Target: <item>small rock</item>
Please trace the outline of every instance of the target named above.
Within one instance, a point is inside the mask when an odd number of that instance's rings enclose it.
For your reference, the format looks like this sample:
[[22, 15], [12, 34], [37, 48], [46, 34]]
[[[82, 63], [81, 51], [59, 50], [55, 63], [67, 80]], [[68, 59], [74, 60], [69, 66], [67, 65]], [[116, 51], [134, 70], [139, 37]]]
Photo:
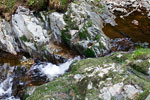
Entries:
[[74, 76], [74, 79], [79, 80], [83, 77], [81, 76], [83, 75], [77, 74]]
[[133, 20], [132, 23], [137, 26], [139, 25], [139, 22], [137, 20]]
[[150, 93], [147, 98], [144, 100], [150, 100]]
[[124, 88], [124, 90], [127, 95], [129, 99], [134, 99], [138, 94], [139, 92], [140, 91], [133, 86], [131, 85], [125, 85]]
[[93, 83], [91, 82], [88, 84], [88, 88], [89, 90], [93, 88], [92, 87]]

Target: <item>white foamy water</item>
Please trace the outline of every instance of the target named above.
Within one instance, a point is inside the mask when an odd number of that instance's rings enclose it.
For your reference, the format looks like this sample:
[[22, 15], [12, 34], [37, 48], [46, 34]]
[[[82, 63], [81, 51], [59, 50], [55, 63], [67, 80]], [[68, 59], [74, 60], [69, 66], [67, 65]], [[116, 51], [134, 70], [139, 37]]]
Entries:
[[0, 66], [0, 67], [4, 67], [9, 70], [5, 72], [7, 73], [6, 79], [0, 81], [0, 100], [19, 100], [21, 99], [17, 99], [13, 96], [12, 95], [13, 78], [13, 75], [14, 67], [7, 67], [10, 65], [7, 64], [2, 65], [4, 66]]
[[[33, 73], [36, 75], [34, 76], [41, 77], [37, 75], [46, 76], [46, 78], [50, 81], [52, 81], [54, 78], [64, 74], [69, 68], [71, 64], [74, 60], [80, 60], [80, 57], [75, 57], [74, 59], [70, 59], [66, 62], [59, 65], [57, 65], [50, 63], [41, 63], [33, 65], [29, 71], [30, 72], [31, 70], [31, 72], [37, 69], [40, 71], [37, 73]], [[14, 79], [13, 76], [14, 67], [9, 67], [9, 71], [7, 73], [7, 77], [6, 79], [2, 81], [1, 79], [0, 84], [0, 100], [21, 100], [18, 98], [14, 98], [16, 97], [12, 96], [12, 92], [13, 80]], [[0, 67], [4, 67], [2, 66], [0, 66]]]
[[54, 79], [53, 78], [57, 77], [64, 74], [69, 68], [71, 63], [75, 60], [79, 60], [81, 58], [79, 57], [75, 57], [74, 59], [70, 59], [66, 62], [59, 65], [56, 65], [51, 63], [36, 65], [32, 67], [35, 69], [39, 69], [40, 73], [40, 74], [44, 75], [48, 76], [47, 77], [50, 81]]
[[11, 95], [12, 93], [12, 89], [13, 81], [12, 83], [13, 79], [13, 78], [9, 76], [10, 77], [7, 77], [4, 81], [0, 83], [0, 100], [19, 100], [21, 99], [16, 99], [15, 97]]

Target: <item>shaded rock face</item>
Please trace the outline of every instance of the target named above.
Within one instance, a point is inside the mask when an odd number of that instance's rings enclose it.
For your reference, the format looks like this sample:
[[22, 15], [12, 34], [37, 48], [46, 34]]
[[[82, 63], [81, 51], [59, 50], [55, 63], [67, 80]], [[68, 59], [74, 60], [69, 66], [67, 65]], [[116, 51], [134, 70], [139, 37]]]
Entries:
[[[55, 98], [57, 100], [66, 100], [70, 99], [81, 100], [112, 100], [112, 99], [117, 100], [144, 100], [149, 98], [150, 91], [150, 84], [149, 75], [144, 73], [144, 74], [139, 71], [141, 70], [138, 70], [139, 66], [133, 68], [131, 64], [129, 63], [133, 62], [131, 61], [140, 63], [139, 59], [140, 60], [144, 60], [149, 61], [149, 57], [150, 51], [149, 49], [140, 49], [130, 53], [115, 53], [108, 57], [103, 57], [95, 59], [88, 59], [82, 60], [78, 62], [73, 62], [71, 66], [70, 72], [63, 76], [53, 81], [43, 85], [39, 86], [27, 99], [28, 100], [45, 99], [51, 99]], [[145, 65], [143, 69], [148, 67], [149, 69], [150, 67], [150, 61], [149, 63]], [[146, 72], [150, 71], [147, 68]], [[148, 54], [147, 57], [143, 55]]]

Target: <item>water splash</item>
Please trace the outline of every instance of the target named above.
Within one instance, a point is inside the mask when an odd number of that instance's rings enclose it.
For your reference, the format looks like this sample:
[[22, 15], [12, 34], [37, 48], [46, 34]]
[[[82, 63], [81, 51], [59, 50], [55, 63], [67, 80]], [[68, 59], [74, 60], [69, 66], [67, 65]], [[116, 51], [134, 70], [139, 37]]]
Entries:
[[40, 77], [46, 77], [48, 80], [48, 81], [52, 81], [54, 78], [64, 74], [67, 70], [68, 71], [69, 68], [71, 64], [74, 60], [78, 60], [81, 58], [79, 57], [75, 57], [74, 59], [70, 59], [66, 62], [59, 65], [57, 65], [50, 63], [45, 63], [45, 62], [33, 65], [31, 69], [30, 68], [29, 73], [34, 73], [34, 76], [39, 77], [39, 76], [36, 75], [40, 75]]
[[5, 64], [2, 66], [0, 66], [1, 67], [7, 70], [3, 70], [5, 71], [3, 72], [0, 71], [2, 75], [3, 74], [1, 79], [0, 82], [0, 100], [21, 100], [19, 99], [18, 99], [13, 96], [12, 97], [12, 93], [13, 79], [14, 79], [13, 75], [14, 67], [9, 67], [9, 65]]

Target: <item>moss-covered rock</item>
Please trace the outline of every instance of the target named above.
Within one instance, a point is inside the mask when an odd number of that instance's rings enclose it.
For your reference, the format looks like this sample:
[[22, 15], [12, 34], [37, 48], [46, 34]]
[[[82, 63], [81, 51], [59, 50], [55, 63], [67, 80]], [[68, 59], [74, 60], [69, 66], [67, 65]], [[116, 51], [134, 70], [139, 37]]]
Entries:
[[[134, 99], [140, 100], [144, 100], [149, 95], [150, 85], [149, 75], [143, 75], [143, 73], [139, 70], [131, 70], [134, 69], [130, 64], [132, 62], [136, 62], [137, 60], [136, 58], [137, 56], [141, 56], [145, 54], [150, 54], [150, 50], [148, 49], [138, 49], [131, 53], [121, 53], [119, 52], [112, 55], [111, 56], [103, 57], [95, 59], [89, 58], [91, 59], [80, 60], [82, 61], [72, 63], [70, 70], [70, 71], [63, 76], [58, 78], [55, 80], [46, 84], [40, 86], [36, 89], [34, 93], [27, 98], [27, 100], [45, 100], [54, 98], [56, 100], [68, 100], [72, 99], [79, 100], [86, 100], [84, 99], [93, 100], [113, 100], [111, 99], [118, 100], [122, 100], [127, 99], [136, 100]], [[143, 65], [137, 65], [140, 69]], [[117, 58], [121, 58], [123, 60], [118, 60]], [[144, 60], [149, 61], [149, 58]], [[133, 57], [134, 54], [134, 56], [136, 55], [136, 57]], [[150, 64], [147, 65], [150, 66]]]
[[[102, 13], [95, 11], [97, 10], [100, 11], [101, 11], [102, 7], [101, 9], [98, 5], [95, 5], [101, 2], [98, 0], [91, 1], [87, 1], [79, 0], [80, 1], [75, 1], [68, 6], [68, 10], [67, 11], [64, 15], [64, 20], [66, 24], [65, 28], [61, 31], [66, 33], [67, 34], [71, 36], [69, 40], [69, 44], [67, 44], [68, 46], [76, 49], [81, 55], [85, 55], [87, 57], [97, 57], [103, 55], [108, 52], [111, 46], [108, 36], [107, 38], [102, 31], [103, 26], [103, 22], [99, 15]], [[92, 10], [92, 9], [96, 9], [96, 10]]]

